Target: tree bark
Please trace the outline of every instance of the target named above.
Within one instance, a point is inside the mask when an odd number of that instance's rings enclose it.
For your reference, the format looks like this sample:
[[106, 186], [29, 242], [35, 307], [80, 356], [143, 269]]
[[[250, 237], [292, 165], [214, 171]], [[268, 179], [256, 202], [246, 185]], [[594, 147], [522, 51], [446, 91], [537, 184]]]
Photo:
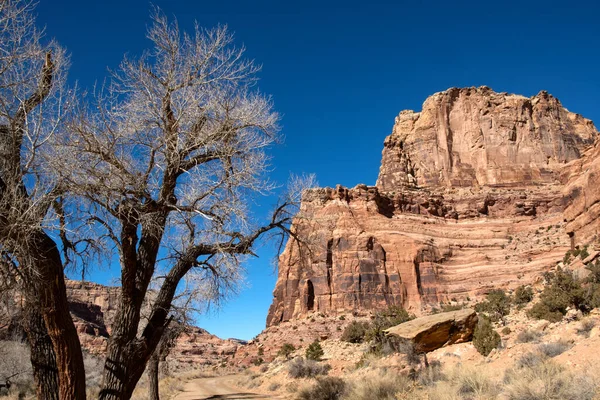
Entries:
[[147, 372], [149, 381], [149, 391], [148, 395], [150, 400], [160, 400], [159, 389], [159, 366], [160, 360], [159, 355], [155, 352], [148, 362]]
[[30, 356], [36, 388], [37, 400], [59, 400], [59, 387], [58, 372], [53, 345], [47, 331], [43, 317], [39, 311], [38, 305], [27, 301], [23, 325], [30, 347], [31, 352]]
[[59, 385], [59, 400], [85, 400], [86, 393], [85, 373], [80, 341], [72, 319], [70, 315], [66, 292], [66, 288], [62, 262], [59, 252], [54, 241], [42, 231], [37, 231], [32, 234], [31, 240], [32, 246], [30, 254], [35, 254], [35, 271], [40, 276], [34, 277], [35, 281], [32, 286], [37, 289], [41, 310], [48, 334], [53, 344], [58, 371]]

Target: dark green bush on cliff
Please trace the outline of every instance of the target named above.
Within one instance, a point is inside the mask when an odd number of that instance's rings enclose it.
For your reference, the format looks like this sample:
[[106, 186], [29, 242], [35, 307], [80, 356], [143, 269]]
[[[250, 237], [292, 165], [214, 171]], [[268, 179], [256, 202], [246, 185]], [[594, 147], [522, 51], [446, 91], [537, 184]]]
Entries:
[[580, 283], [574, 276], [572, 272], [567, 270], [563, 270], [559, 268], [555, 273], [549, 273], [545, 274], [547, 283], [545, 288], [540, 297], [540, 301], [529, 310], [528, 315], [533, 318], [540, 319], [544, 319], [553, 322], [560, 321], [570, 306], [584, 311], [589, 307], [585, 290]]
[[529, 286], [520, 285], [515, 291], [514, 296], [514, 303], [519, 306], [522, 306], [532, 301], [534, 296], [534, 294], [533, 289]]
[[484, 316], [480, 316], [479, 321], [474, 331], [473, 338], [473, 344], [479, 353], [485, 356], [489, 355], [489, 354], [493, 349], [498, 348], [501, 342], [501, 338], [499, 334], [493, 329], [491, 322], [488, 318]]
[[344, 330], [341, 337], [341, 340], [351, 343], [362, 343], [365, 339], [367, 332], [370, 328], [370, 324], [368, 322], [360, 321], [352, 321]]
[[479, 313], [483, 313], [493, 321], [500, 321], [504, 316], [509, 315], [511, 303], [510, 299], [502, 289], [491, 290], [486, 297], [486, 300], [476, 305], [475, 310]]

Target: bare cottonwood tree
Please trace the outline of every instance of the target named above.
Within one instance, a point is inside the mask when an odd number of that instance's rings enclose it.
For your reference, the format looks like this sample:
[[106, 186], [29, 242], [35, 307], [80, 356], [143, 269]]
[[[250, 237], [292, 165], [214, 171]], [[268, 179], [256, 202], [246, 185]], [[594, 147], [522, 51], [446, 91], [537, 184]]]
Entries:
[[[150, 358], [160, 342], [168, 323], [172, 302], [182, 281], [189, 277], [214, 284], [207, 286], [217, 294], [238, 278], [242, 260], [253, 253], [253, 248], [264, 235], [272, 231], [289, 232], [289, 224], [299, 200], [298, 196], [284, 198], [278, 203], [266, 225], [257, 225], [249, 216], [253, 197], [273, 189], [266, 176], [268, 161], [265, 150], [277, 140], [278, 115], [273, 111], [271, 101], [255, 89], [257, 66], [243, 57], [244, 50], [233, 46], [233, 39], [224, 26], [206, 31], [197, 26], [191, 35], [181, 33], [176, 22], [171, 24], [159, 10], [155, 10], [148, 36], [155, 46], [138, 59], [126, 58], [86, 111], [83, 106], [78, 119], [74, 120], [53, 157], [71, 193], [87, 208], [88, 220], [98, 231], [98, 241], [110, 241], [118, 251], [121, 265], [121, 296], [109, 342], [100, 399], [129, 399]], [[141, 311], [152, 277], [162, 275], [157, 293], [152, 296], [149, 318], [140, 328]]]
[[3, 260], [4, 278], [12, 273], [25, 300], [25, 328], [31, 348], [31, 358], [39, 399], [85, 399], [85, 376], [83, 370], [83, 362], [78, 336], [68, 311], [62, 260], [55, 241], [48, 232], [50, 210], [63, 191], [55, 176], [44, 167], [44, 155], [52, 138], [60, 127], [69, 103], [64, 84], [67, 60], [62, 49], [51, 42], [47, 47], [41, 44], [42, 33], [35, 27], [31, 1], [1, 0], [0, 5], [0, 256]]

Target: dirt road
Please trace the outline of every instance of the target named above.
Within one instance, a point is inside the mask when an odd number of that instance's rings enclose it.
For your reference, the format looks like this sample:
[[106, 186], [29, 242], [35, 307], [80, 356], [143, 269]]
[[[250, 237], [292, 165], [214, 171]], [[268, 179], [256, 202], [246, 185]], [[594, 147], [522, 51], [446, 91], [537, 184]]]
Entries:
[[174, 400], [215, 400], [220, 399], [224, 400], [245, 399], [282, 399], [276, 396], [253, 393], [247, 390], [236, 387], [234, 383], [239, 376], [235, 375], [226, 376], [205, 378], [200, 378], [192, 380], [185, 385], [183, 392], [174, 398]]

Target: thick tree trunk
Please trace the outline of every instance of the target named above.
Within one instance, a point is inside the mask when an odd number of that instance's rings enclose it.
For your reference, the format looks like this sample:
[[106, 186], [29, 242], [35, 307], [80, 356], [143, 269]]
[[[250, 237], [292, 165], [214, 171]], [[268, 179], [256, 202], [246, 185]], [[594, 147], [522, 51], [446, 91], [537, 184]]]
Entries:
[[155, 353], [150, 359], [148, 363], [147, 371], [149, 382], [149, 392], [148, 394], [149, 400], [160, 400], [159, 389], [159, 366], [160, 360], [159, 355]]
[[[136, 337], [139, 320], [139, 307], [135, 304], [129, 304], [123, 300], [117, 313], [108, 347], [104, 370], [103, 381], [99, 399], [104, 400], [129, 400], [146, 367], [146, 365], [156, 346], [149, 345], [145, 340]], [[133, 326], [137, 327], [132, 331]]]
[[59, 388], [58, 373], [53, 345], [47, 331], [43, 317], [39, 311], [38, 305], [31, 302], [27, 301], [23, 325], [28, 341], [30, 347], [31, 355], [30, 355], [36, 389], [37, 400], [59, 400]]
[[84, 400], [86, 396], [85, 372], [80, 342], [72, 319], [69, 312], [63, 268], [59, 252], [54, 241], [43, 232], [39, 231], [32, 235], [31, 241], [32, 245], [30, 254], [35, 255], [35, 270], [39, 275], [36, 279], [37, 283], [33, 285], [38, 291], [41, 310], [48, 333], [52, 341], [55, 353], [59, 380], [59, 400]]

